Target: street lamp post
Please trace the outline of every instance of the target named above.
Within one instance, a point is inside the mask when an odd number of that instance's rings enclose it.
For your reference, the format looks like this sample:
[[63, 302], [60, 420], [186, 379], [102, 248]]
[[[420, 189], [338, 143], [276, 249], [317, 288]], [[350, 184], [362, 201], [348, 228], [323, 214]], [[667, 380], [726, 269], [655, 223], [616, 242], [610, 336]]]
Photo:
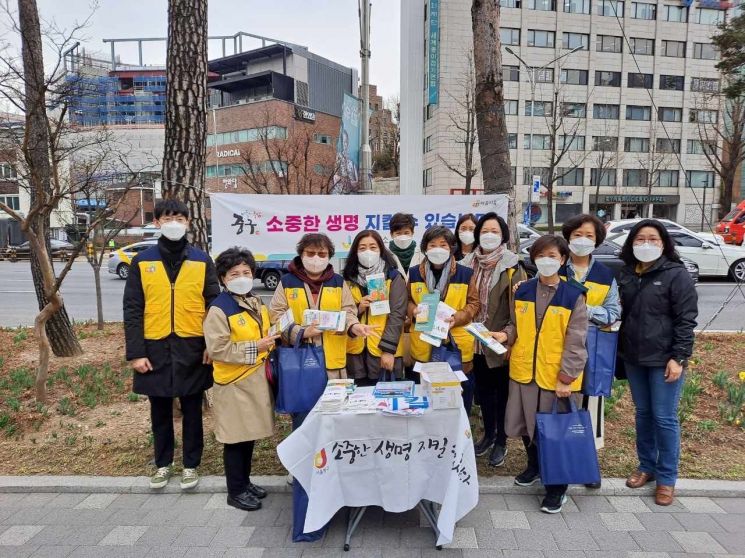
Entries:
[[[517, 54], [510, 47], [505, 47], [506, 51], [514, 56], [519, 61], [520, 65], [526, 69], [531, 90], [529, 136], [529, 161], [530, 177], [528, 189], [528, 196], [525, 207], [529, 208], [532, 202], [533, 150], [533, 146], [532, 142], [535, 94], [536, 83], [535, 78], [535, 72], [545, 69], [551, 66], [559, 60], [574, 53], [583, 48], [581, 45], [563, 54], [540, 66], [533, 66], [529, 65]], [[523, 218], [526, 225], [530, 224], [529, 214], [526, 208]], [[554, 111], [559, 107], [553, 107]]]

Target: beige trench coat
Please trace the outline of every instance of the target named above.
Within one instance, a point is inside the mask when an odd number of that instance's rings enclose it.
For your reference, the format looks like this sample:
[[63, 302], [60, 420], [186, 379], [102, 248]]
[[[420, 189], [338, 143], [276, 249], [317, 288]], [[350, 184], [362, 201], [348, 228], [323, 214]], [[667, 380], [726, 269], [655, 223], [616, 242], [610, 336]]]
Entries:
[[[215, 420], [215, 435], [218, 442], [230, 444], [260, 439], [272, 436], [274, 431], [274, 404], [270, 388], [264, 370], [261, 365], [256, 371], [241, 380], [225, 385], [213, 384], [213, 413]], [[246, 342], [232, 342], [230, 328], [226, 316], [220, 308], [210, 307], [204, 323], [204, 334], [208, 351], [213, 361], [251, 365], [246, 360], [255, 356], [247, 357]], [[240, 306], [260, 314], [260, 301], [253, 297], [246, 302], [240, 297], [234, 297]]]

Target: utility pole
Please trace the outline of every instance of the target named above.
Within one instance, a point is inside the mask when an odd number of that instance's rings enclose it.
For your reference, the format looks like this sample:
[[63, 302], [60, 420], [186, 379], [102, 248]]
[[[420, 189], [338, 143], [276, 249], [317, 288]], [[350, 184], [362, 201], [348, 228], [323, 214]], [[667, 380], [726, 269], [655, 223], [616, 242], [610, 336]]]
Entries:
[[358, 0], [358, 6], [360, 25], [361, 88], [362, 106], [360, 113], [361, 123], [360, 170], [360, 194], [372, 194], [371, 174], [372, 159], [369, 141], [369, 62], [371, 54], [370, 47], [370, 26], [371, 4], [370, 0]]

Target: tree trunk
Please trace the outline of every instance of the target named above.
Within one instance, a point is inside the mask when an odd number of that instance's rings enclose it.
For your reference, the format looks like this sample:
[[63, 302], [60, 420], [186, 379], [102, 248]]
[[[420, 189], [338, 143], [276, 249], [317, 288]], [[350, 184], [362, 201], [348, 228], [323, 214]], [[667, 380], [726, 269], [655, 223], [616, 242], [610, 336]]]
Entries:
[[[19, 25], [22, 39], [22, 52], [24, 75], [25, 135], [27, 163], [29, 168], [29, 180], [31, 208], [42, 206], [46, 203], [51, 191], [51, 169], [49, 157], [49, 133], [47, 123], [43, 53], [39, 19], [36, 0], [18, 0]], [[40, 311], [48, 306], [49, 301], [45, 295], [44, 284], [41, 267], [48, 263], [54, 276], [54, 271], [51, 262], [48, 239], [48, 214], [41, 213], [28, 218], [27, 226], [48, 248], [40, 252], [31, 249], [31, 269]], [[72, 356], [83, 353], [77, 340], [64, 307], [60, 305], [56, 312], [49, 316], [44, 323], [45, 331], [54, 354], [58, 356]], [[49, 262], [42, 262], [43, 259], [49, 259]]]
[[547, 213], [548, 235], [554, 235], [555, 231], [554, 216], [553, 191], [553, 183], [550, 183], [547, 187]]
[[206, 147], [207, 31], [207, 0], [168, 0], [167, 76], [165, 145], [162, 176], [164, 197], [178, 198], [184, 201], [190, 210], [192, 242], [203, 249], [208, 250], [207, 220], [204, 205], [204, 182]]
[[512, 182], [507, 129], [504, 108], [503, 80], [499, 31], [500, 12], [499, 0], [473, 0], [471, 12], [472, 19], [475, 87], [475, 107], [482, 177], [485, 194], [508, 194], [510, 201], [508, 224], [513, 237], [509, 247], [515, 249], [518, 243], [515, 188]]
[[102, 295], [100, 273], [100, 265], [94, 265], [93, 269], [95, 288], [96, 299], [97, 315], [97, 328], [99, 331], [104, 329], [104, 323], [102, 299]]
[[720, 220], [731, 210], [732, 202], [733, 198], [734, 176], [730, 176], [728, 172], [728, 176], [722, 178], [720, 186], [718, 215]]

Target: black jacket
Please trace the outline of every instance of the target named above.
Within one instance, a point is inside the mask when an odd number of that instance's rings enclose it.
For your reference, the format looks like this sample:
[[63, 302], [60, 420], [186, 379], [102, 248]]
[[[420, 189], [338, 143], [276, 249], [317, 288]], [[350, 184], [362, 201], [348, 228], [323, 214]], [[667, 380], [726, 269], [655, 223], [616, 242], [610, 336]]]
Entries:
[[[153, 371], [142, 374], [134, 371], [133, 382], [133, 391], [140, 394], [159, 397], [176, 397], [196, 394], [212, 386], [212, 366], [202, 364], [204, 351], [206, 347], [204, 337], [183, 338], [173, 333], [164, 339], [156, 340], [148, 340], [144, 338], [144, 315], [145, 301], [137, 255], [131, 263], [123, 299], [123, 309], [127, 360], [146, 357], [151, 361]], [[180, 252], [175, 254], [169, 252], [164, 244], [173, 245], [171, 241], [162, 238], [158, 246], [171, 281], [175, 282], [183, 262], [187, 257], [188, 251], [196, 249], [184, 243]], [[220, 292], [214, 264], [208, 256], [203, 292], [206, 308]]]
[[627, 265], [620, 270], [618, 284], [622, 306], [622, 322], [620, 338], [620, 351], [624, 360], [635, 365], [654, 367], [664, 367], [671, 358], [686, 359], [692, 355], [694, 340], [694, 330], [698, 313], [695, 285], [683, 264], [671, 261], [663, 256], [644, 274], [638, 275], [634, 268]]

